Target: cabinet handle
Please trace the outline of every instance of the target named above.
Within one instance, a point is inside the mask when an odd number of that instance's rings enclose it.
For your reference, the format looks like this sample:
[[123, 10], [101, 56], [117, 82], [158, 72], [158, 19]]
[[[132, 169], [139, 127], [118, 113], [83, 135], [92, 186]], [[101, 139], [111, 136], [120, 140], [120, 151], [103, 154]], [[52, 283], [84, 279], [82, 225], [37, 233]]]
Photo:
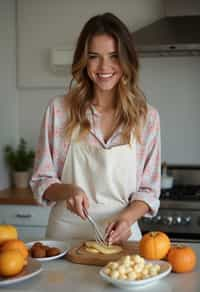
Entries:
[[16, 217], [19, 218], [30, 218], [33, 216], [30, 214], [16, 214]]

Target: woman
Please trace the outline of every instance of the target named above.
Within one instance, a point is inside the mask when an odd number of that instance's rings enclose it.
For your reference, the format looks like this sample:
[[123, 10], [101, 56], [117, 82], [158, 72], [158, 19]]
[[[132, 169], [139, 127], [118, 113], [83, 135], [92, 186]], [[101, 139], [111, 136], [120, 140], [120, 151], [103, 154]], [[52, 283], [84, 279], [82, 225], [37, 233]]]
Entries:
[[93, 216], [101, 226], [106, 228], [107, 239], [110, 244], [129, 239], [139, 240], [142, 236], [136, 220], [144, 216], [153, 216], [157, 211], [159, 207], [160, 173], [160, 129], [159, 116], [156, 110], [147, 103], [143, 94], [138, 85], [138, 60], [131, 35], [127, 28], [117, 17], [110, 13], [106, 13], [91, 18], [85, 25], [79, 37], [75, 51], [72, 67], [73, 85], [66, 96], [53, 98], [46, 111], [41, 131], [36, 158], [34, 172], [31, 182], [32, 189], [38, 201], [43, 204], [47, 203], [52, 205], [46, 236], [57, 239], [64, 240], [71, 238], [89, 239], [93, 236], [92, 229], [86, 219], [87, 212]]

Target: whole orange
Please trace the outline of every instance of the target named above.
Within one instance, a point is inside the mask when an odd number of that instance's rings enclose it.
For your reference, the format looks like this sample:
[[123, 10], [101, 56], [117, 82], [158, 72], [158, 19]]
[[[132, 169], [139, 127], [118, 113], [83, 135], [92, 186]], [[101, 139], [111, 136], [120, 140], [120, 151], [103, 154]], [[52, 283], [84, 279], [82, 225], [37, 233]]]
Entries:
[[144, 235], [139, 243], [139, 251], [141, 256], [147, 259], [153, 260], [157, 260], [165, 258], [170, 248], [170, 240], [168, 236], [164, 233], [160, 231], [156, 231], [154, 232], [149, 232]]
[[194, 251], [191, 247], [187, 246], [180, 245], [176, 245], [171, 247], [168, 253], [167, 259], [170, 263], [172, 266], [172, 270], [175, 272], [179, 273], [188, 272], [192, 271], [195, 267], [196, 265], [197, 259], [196, 255]]
[[12, 239], [10, 240], [9, 240], [3, 243], [0, 248], [0, 252], [3, 252], [9, 250], [18, 250], [23, 256], [25, 260], [28, 256], [28, 249], [23, 241], [18, 239]]
[[18, 233], [16, 228], [12, 225], [0, 224], [0, 244], [1, 244], [5, 241], [12, 239], [17, 239], [18, 237]]
[[0, 276], [8, 277], [9, 276], [13, 276], [21, 272], [24, 266], [25, 261], [24, 258], [20, 252], [16, 250], [6, 250], [8, 251], [1, 252], [0, 255]]

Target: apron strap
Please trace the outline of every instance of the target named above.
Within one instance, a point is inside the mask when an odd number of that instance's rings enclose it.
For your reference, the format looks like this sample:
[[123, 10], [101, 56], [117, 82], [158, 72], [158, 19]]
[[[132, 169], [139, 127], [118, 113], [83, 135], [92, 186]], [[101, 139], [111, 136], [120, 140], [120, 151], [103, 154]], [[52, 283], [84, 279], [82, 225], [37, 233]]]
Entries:
[[135, 146], [136, 142], [134, 131], [132, 129], [130, 136], [130, 144], [131, 146]]

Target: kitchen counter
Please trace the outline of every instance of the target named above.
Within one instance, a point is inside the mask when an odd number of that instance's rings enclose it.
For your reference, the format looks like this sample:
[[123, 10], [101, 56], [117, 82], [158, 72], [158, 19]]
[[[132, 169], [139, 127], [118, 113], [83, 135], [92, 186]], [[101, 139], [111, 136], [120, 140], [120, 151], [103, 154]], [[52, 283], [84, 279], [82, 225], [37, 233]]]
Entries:
[[[110, 285], [102, 280], [98, 274], [100, 267], [82, 265], [74, 264], [63, 259], [59, 259], [52, 261], [42, 263], [43, 271], [38, 275], [33, 278], [20, 283], [8, 286], [0, 289], [1, 291], [14, 292], [14, 291], [27, 292], [45, 291], [52, 292], [58, 291], [69, 292], [73, 291], [76, 292], [101, 292], [103, 291], [112, 292], [126, 291]], [[200, 292], [200, 244], [193, 243], [195, 244], [190, 244], [198, 254], [198, 261], [196, 269], [192, 272], [179, 274], [172, 273], [166, 277], [152, 284], [142, 288], [137, 288], [131, 291], [154, 292], [173, 292], [177, 291], [186, 292]]]
[[33, 194], [30, 188], [23, 189], [11, 188], [7, 188], [9, 189], [1, 190], [0, 193], [0, 204], [4, 204], [29, 205], [38, 205], [38, 204], [35, 199], [34, 200]]

